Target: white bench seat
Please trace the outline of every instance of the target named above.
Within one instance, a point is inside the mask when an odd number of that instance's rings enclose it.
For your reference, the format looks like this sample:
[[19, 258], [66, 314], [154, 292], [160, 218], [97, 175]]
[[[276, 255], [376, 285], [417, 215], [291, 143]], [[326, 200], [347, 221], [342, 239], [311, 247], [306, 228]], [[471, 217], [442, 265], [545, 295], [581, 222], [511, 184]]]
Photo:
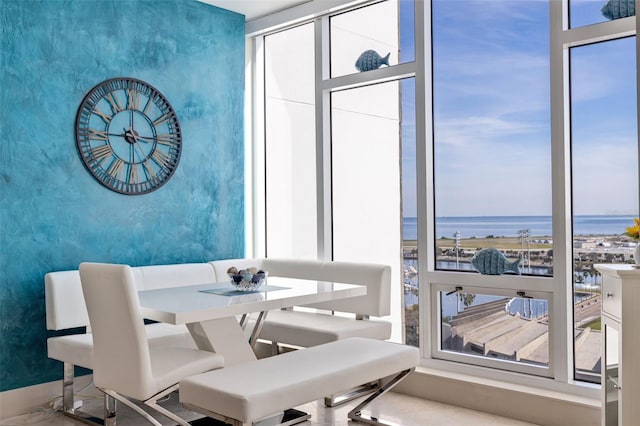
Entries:
[[[93, 337], [91, 333], [83, 333], [47, 338], [47, 344], [48, 356], [54, 359], [63, 360], [68, 363], [88, 369], [93, 369]], [[178, 326], [164, 323], [154, 323], [146, 325], [145, 330], [147, 335], [149, 346], [188, 347], [197, 348], [194, 342], [185, 326], [181, 325]]]
[[387, 391], [414, 368], [419, 363], [419, 352], [417, 348], [375, 339], [359, 338], [347, 338], [325, 344], [290, 352], [192, 376], [180, 382], [180, 402], [187, 408], [235, 425], [250, 425], [287, 409], [356, 387], [363, 383], [375, 381], [391, 376], [396, 376], [350, 413], [349, 417], [354, 420], [361, 415], [361, 409], [375, 398]]
[[62, 360], [67, 363], [88, 369], [92, 369], [93, 347], [92, 335], [89, 333], [83, 333], [47, 338], [47, 344], [48, 356], [53, 359]]
[[286, 311], [276, 310], [269, 312], [260, 332], [260, 338], [270, 341], [295, 346], [309, 347], [351, 337], [362, 337], [383, 340], [389, 339], [391, 332], [391, 323], [387, 321], [369, 320], [354, 320], [354, 318], [320, 313], [292, 310]]

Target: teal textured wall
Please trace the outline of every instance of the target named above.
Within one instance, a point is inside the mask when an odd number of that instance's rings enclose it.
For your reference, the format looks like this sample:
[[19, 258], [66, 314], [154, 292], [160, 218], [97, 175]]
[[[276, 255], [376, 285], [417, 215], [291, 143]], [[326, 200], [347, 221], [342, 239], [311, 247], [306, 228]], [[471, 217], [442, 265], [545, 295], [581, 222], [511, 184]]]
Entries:
[[[0, 0], [2, 33], [0, 57], [0, 205], [0, 391], [61, 379], [61, 363], [47, 359], [45, 313], [43, 275], [50, 271], [76, 269], [81, 261], [115, 262], [136, 265], [196, 262], [244, 255], [243, 123], [244, 81], [244, 16], [191, 0]], [[77, 110], [86, 92], [103, 80], [120, 76], [142, 79], [160, 90], [176, 110], [183, 133], [183, 149], [180, 163], [173, 178], [158, 190], [147, 195], [127, 196], [113, 192], [100, 185], [84, 167], [75, 146], [74, 121]]]

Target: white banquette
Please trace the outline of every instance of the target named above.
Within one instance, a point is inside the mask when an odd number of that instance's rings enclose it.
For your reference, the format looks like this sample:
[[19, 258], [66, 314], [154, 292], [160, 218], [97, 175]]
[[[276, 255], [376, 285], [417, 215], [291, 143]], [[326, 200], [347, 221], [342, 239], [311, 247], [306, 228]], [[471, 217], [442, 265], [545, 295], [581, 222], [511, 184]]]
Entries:
[[[169, 287], [228, 281], [227, 271], [231, 265], [239, 269], [254, 267], [267, 271], [270, 276], [277, 276], [366, 285], [367, 295], [345, 300], [339, 300], [288, 310], [269, 312], [260, 334], [260, 339], [271, 342], [275, 350], [280, 343], [297, 347], [309, 347], [353, 337], [387, 340], [391, 333], [391, 323], [376, 317], [383, 317], [389, 315], [390, 285], [391, 270], [389, 266], [370, 263], [261, 258], [243, 258], [196, 263], [144, 266], [132, 268], [139, 290], [145, 290]], [[47, 339], [48, 357], [63, 362], [63, 412], [72, 416], [77, 416], [73, 393], [74, 366], [92, 369], [93, 343], [78, 270], [51, 272], [45, 275], [46, 322], [47, 329], [59, 332]], [[196, 346], [185, 326], [160, 323], [150, 323], [145, 326], [149, 345], [182, 346]], [[75, 334], [58, 335], [67, 330]]]

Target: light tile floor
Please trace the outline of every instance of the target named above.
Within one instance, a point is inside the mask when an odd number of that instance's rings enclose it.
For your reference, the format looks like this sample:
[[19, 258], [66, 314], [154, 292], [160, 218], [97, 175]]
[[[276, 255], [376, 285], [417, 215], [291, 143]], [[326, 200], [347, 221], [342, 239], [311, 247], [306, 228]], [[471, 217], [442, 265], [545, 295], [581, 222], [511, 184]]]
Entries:
[[[388, 392], [362, 411], [394, 425], [413, 426], [534, 426], [529, 423], [408, 396], [393, 392]], [[347, 414], [361, 399], [337, 407], [325, 408], [321, 399], [295, 408], [312, 414], [311, 420], [300, 424], [302, 426], [353, 426], [357, 424], [347, 420]], [[43, 409], [36, 412], [0, 421], [0, 426], [21, 426], [26, 425], [49, 426], [79, 426], [85, 424], [71, 419], [51, 409]], [[145, 426], [151, 425], [126, 406], [118, 404], [118, 426]], [[177, 394], [172, 394], [170, 399], [162, 404], [180, 415], [188, 421], [202, 416], [184, 410], [177, 400]], [[101, 414], [102, 400], [98, 398], [85, 398], [83, 408], [90, 413]], [[165, 425], [173, 425], [170, 420], [159, 415], [155, 417]], [[83, 392], [83, 396], [91, 394], [99, 395], [94, 387], [91, 392]]]

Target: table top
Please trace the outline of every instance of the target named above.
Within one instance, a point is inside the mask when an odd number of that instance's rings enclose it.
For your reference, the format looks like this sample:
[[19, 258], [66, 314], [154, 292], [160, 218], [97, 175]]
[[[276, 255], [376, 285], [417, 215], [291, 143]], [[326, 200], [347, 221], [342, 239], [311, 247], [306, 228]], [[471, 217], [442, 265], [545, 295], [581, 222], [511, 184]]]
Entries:
[[138, 291], [141, 310], [144, 318], [172, 324], [186, 324], [263, 311], [272, 310], [365, 295], [367, 286], [278, 277], [268, 277], [266, 284], [257, 291], [249, 292], [240, 292], [235, 290], [230, 283], [213, 283]]

